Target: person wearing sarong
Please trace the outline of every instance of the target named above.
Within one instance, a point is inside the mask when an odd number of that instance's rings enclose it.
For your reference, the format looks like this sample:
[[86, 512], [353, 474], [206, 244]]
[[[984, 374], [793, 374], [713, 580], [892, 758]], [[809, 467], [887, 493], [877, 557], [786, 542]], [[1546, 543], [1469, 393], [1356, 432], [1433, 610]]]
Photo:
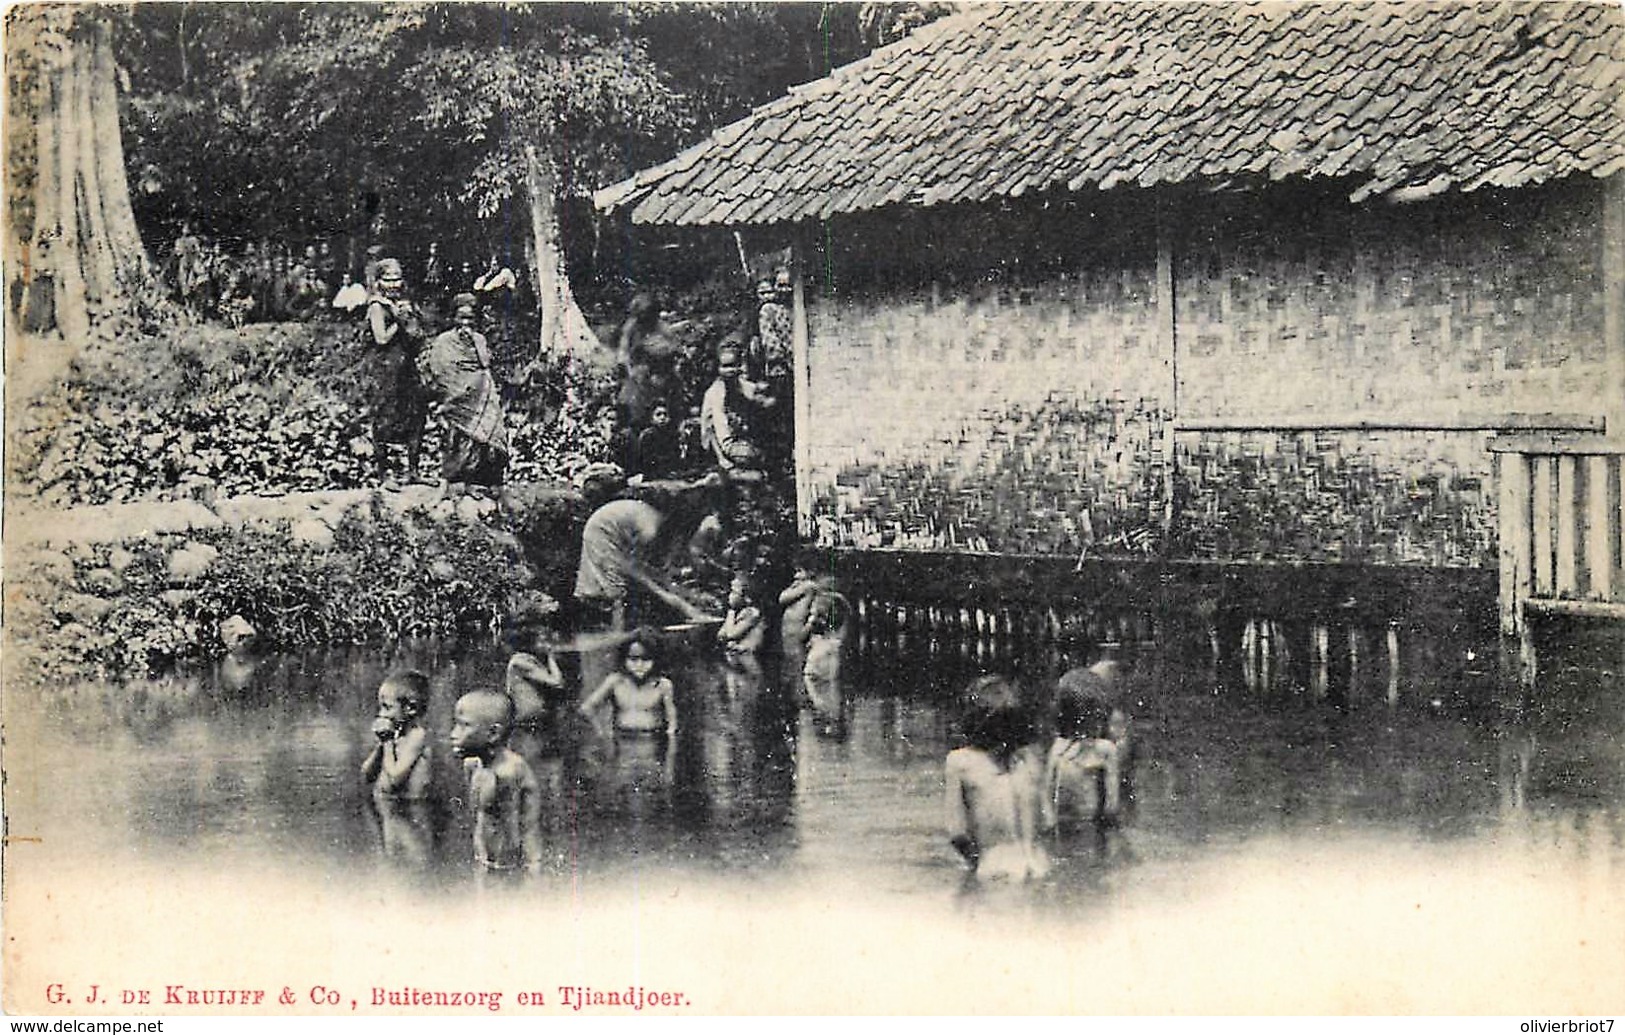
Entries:
[[373, 445], [378, 474], [385, 488], [397, 488], [391, 465], [391, 453], [395, 446], [406, 447], [405, 479], [416, 480], [427, 411], [427, 399], [416, 368], [417, 355], [423, 343], [421, 317], [405, 293], [401, 264], [397, 259], [385, 258], [378, 262], [376, 291], [369, 298], [367, 310], [368, 329], [379, 358], [379, 369], [373, 397]]
[[200, 315], [206, 291], [207, 273], [202, 242], [193, 232], [189, 223], [183, 223], [181, 234], [173, 244], [176, 267], [177, 293], [182, 304], [195, 315]]
[[491, 368], [488, 340], [473, 329], [477, 321], [477, 299], [466, 292], [453, 298], [453, 328], [434, 338], [419, 356], [418, 369], [426, 388], [435, 400], [445, 428], [443, 468], [447, 496], [501, 487], [510, 451], [500, 396]]
[[[581, 476], [583, 500], [592, 510], [582, 531], [581, 552], [573, 596], [587, 623], [623, 629], [642, 620], [640, 603], [652, 599], [693, 620], [699, 613], [689, 603], [655, 581], [679, 547], [691, 547], [709, 509], [706, 491], [718, 484], [714, 476], [690, 482], [648, 482], [630, 488], [621, 469], [614, 464], [594, 464]], [[648, 498], [625, 498], [621, 493], [637, 492]]]
[[678, 388], [676, 365], [681, 349], [670, 328], [662, 321], [658, 303], [654, 296], [641, 291], [631, 299], [627, 318], [619, 331], [617, 361], [622, 378], [618, 402], [625, 426], [633, 432], [647, 425], [656, 402], [668, 400]]

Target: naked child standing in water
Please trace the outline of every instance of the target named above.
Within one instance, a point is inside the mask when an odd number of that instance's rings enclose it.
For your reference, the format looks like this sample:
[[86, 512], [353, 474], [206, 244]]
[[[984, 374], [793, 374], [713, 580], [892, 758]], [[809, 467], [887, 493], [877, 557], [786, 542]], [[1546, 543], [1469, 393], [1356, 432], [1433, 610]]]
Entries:
[[455, 705], [451, 742], [469, 776], [469, 797], [475, 813], [474, 850], [476, 866], [485, 871], [510, 870], [522, 866], [528, 873], [540, 872], [542, 858], [541, 827], [541, 788], [533, 771], [526, 760], [507, 745], [514, 721], [514, 703], [505, 693], [486, 690], [467, 693]]
[[424, 721], [429, 695], [429, 679], [420, 672], [410, 671], [388, 676], [377, 690], [377, 715], [370, 729], [377, 741], [363, 763], [361, 776], [372, 787], [372, 800], [380, 826], [384, 855], [418, 867], [428, 864], [433, 832], [428, 802], [432, 780], [432, 747]]
[[648, 646], [635, 638], [626, 646], [623, 669], [610, 674], [579, 706], [582, 714], [596, 721], [606, 703], [613, 710], [612, 727], [617, 734], [675, 736], [677, 728], [674, 688], [670, 679], [656, 671], [656, 662]]
[[390, 676], [380, 685], [377, 693], [378, 711], [371, 730], [378, 741], [363, 763], [362, 776], [372, 786], [375, 797], [421, 800], [427, 796], [432, 773], [430, 743], [422, 719], [427, 707], [429, 692], [428, 679], [422, 673], [411, 671]]
[[1031, 743], [1035, 729], [1029, 710], [1022, 704], [1014, 687], [1000, 676], [986, 676], [971, 685], [962, 724], [966, 745], [949, 753], [945, 762], [947, 828], [951, 845], [972, 868], [977, 879], [1022, 881], [1044, 876], [1049, 870], [1049, 859], [1037, 842], [1042, 762], [1032, 756]]

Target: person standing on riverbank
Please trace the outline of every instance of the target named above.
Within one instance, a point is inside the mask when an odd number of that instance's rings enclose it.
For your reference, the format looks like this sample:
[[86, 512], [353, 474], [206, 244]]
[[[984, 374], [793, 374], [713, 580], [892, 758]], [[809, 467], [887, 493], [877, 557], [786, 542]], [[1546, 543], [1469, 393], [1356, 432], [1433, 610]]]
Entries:
[[498, 490], [503, 483], [510, 452], [502, 404], [493, 373], [487, 339], [474, 329], [477, 319], [477, 300], [466, 292], [453, 298], [454, 327], [433, 339], [418, 358], [418, 370], [426, 391], [434, 398], [445, 427], [442, 470], [447, 496]]
[[415, 365], [425, 335], [421, 316], [407, 295], [400, 261], [386, 257], [377, 263], [377, 289], [368, 300], [367, 319], [371, 343], [377, 348], [380, 362], [373, 398], [373, 446], [377, 474], [386, 489], [398, 488], [389, 454], [397, 447], [404, 447], [406, 455], [404, 475], [406, 481], [416, 481], [427, 412], [427, 399]]

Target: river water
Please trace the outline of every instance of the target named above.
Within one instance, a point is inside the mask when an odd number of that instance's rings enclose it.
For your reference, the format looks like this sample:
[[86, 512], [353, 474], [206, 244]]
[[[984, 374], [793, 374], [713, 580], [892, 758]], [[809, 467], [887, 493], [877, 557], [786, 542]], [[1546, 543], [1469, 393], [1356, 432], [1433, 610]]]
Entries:
[[[543, 784], [547, 872], [529, 881], [475, 878], [461, 775], [443, 740], [458, 693], [500, 683], [507, 653], [489, 642], [279, 655], [151, 681], [7, 693], [8, 926], [29, 948], [7, 953], [13, 995], [37, 995], [49, 981], [135, 988], [204, 981], [292, 989], [302, 1009], [368, 1009], [373, 988], [471, 986], [546, 991], [549, 1010], [568, 984], [681, 988], [699, 1011], [1300, 1012], [1583, 1012], [1625, 1002], [1625, 689], [1617, 641], [1585, 634], [1546, 654], [1537, 701], [1521, 710], [1498, 705], [1475, 650], [1456, 640], [1391, 643], [1386, 629], [1340, 631], [1342, 682], [1304, 666], [1260, 678], [1258, 652], [1234, 680], [1200, 648], [1127, 625], [1126, 687], [1143, 745], [1133, 812], [1121, 828], [1055, 847], [1056, 870], [1035, 885], [986, 889], [969, 883], [943, 836], [942, 763], [953, 737], [953, 692], [980, 670], [1007, 668], [1041, 685], [1067, 663], [1058, 650], [871, 632], [852, 645], [846, 736], [822, 736], [766, 674], [725, 670], [702, 642], [667, 642], [664, 663], [678, 684], [682, 729], [669, 755], [654, 743], [603, 740], [582, 727], [515, 740]], [[437, 802], [422, 814], [379, 816], [358, 776], [380, 678], [408, 666], [431, 675]], [[596, 683], [615, 658], [585, 654], [567, 665], [575, 685]], [[345, 987], [340, 1005], [306, 1003], [315, 984]]]

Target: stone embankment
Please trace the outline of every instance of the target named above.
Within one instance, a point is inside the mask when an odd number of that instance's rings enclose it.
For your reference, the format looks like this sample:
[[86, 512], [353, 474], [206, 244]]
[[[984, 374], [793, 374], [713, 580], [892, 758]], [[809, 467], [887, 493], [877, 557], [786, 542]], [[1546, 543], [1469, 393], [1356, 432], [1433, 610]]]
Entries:
[[569, 569], [577, 519], [574, 494], [552, 485], [513, 486], [497, 501], [473, 498], [443, 499], [438, 485], [410, 485], [398, 491], [363, 489], [91, 506], [59, 511], [11, 506], [5, 515], [7, 672], [58, 677], [131, 673], [221, 653], [251, 625], [265, 646], [295, 647], [330, 637], [353, 639], [448, 631], [464, 621], [493, 625], [505, 612], [541, 601]]

